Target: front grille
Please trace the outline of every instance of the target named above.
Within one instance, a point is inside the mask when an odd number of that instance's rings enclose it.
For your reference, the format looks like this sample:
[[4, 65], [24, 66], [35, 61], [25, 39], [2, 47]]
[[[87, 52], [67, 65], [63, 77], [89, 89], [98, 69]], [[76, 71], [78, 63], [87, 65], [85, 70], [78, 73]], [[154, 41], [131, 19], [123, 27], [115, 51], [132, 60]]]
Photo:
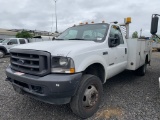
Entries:
[[34, 75], [43, 76], [49, 73], [50, 71], [50, 53], [42, 51], [29, 50], [13, 49], [10, 52], [11, 57], [10, 58], [11, 64], [11, 68], [17, 71], [30, 74]]

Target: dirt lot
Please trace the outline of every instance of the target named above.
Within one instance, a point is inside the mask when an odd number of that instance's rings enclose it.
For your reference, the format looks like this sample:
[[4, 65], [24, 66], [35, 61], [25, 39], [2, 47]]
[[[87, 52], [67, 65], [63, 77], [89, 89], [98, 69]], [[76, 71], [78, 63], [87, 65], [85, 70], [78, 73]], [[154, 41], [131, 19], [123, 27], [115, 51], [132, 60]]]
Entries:
[[[100, 107], [99, 111], [92, 117], [87, 120], [147, 120], [160, 120], [160, 93], [158, 84], [158, 80], [160, 76], [160, 52], [153, 53], [151, 66], [149, 66], [147, 72], [146, 76], [142, 77], [136, 76], [130, 71], [126, 71], [109, 80], [104, 85], [104, 93], [103, 100]], [[13, 89], [9, 83], [5, 81], [6, 76], [5, 75], [5, 69], [9, 63], [9, 57], [4, 58], [0, 60], [0, 119], [3, 120], [42, 120], [79, 120], [79, 118], [72, 113], [68, 105], [64, 105], [60, 106], [47, 104], [33, 99], [27, 96], [20, 95], [15, 93]]]

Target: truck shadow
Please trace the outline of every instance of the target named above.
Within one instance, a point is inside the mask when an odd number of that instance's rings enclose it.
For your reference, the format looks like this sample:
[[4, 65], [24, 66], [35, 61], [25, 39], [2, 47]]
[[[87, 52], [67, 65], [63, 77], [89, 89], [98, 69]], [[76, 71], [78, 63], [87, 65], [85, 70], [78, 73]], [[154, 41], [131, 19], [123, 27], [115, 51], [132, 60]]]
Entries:
[[127, 70], [123, 72], [107, 80], [105, 84], [104, 85], [104, 86], [108, 85], [110, 86], [114, 85], [112, 86], [119, 84], [124, 84], [125, 82], [125, 84], [129, 83], [130, 85], [130, 83], [135, 81], [139, 76], [136, 76], [134, 72], [135, 71], [127, 71]]

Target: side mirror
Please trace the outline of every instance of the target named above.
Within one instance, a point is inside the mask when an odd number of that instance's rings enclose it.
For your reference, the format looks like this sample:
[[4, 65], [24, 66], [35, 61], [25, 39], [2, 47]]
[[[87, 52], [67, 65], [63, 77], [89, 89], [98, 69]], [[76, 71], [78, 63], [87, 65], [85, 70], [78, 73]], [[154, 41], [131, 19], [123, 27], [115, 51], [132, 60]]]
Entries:
[[108, 42], [109, 47], [115, 47], [119, 45], [120, 43], [120, 38], [118, 34], [115, 34], [114, 37], [109, 37]]
[[151, 27], [150, 33], [153, 35], [155, 35], [156, 34], [158, 29], [158, 25], [159, 17], [158, 16], [154, 16], [153, 18], [152, 16]]

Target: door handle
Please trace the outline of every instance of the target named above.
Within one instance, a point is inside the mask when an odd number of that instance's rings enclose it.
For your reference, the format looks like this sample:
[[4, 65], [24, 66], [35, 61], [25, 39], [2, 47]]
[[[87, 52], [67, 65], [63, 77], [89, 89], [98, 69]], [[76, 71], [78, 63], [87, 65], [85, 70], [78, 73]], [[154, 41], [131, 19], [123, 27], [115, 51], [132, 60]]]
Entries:
[[125, 54], [127, 54], [127, 48], [125, 48]]
[[102, 55], [107, 55], [108, 53], [108, 51], [106, 51], [102, 53], [104, 54]]

